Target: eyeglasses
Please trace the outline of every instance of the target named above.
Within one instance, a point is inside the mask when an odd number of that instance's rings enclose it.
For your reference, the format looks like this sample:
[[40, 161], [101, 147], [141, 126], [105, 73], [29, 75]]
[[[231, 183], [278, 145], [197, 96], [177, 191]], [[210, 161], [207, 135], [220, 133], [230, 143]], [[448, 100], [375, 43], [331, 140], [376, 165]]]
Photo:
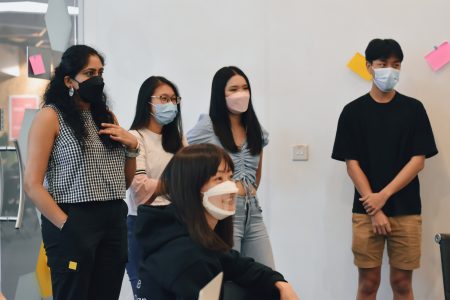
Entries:
[[155, 98], [160, 100], [162, 104], [166, 104], [170, 102], [174, 104], [178, 104], [180, 103], [182, 98], [178, 96], [175, 96], [171, 97], [164, 95], [160, 95], [162, 96], [151, 96], [151, 98]]

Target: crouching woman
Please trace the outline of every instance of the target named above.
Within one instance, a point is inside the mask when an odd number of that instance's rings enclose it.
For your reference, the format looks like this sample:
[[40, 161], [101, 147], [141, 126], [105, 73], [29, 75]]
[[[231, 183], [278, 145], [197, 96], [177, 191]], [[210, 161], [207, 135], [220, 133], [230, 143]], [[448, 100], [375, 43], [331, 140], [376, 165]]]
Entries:
[[224, 272], [224, 281], [231, 281], [247, 290], [254, 299], [271, 299], [294, 300], [299, 299], [290, 285], [285, 280], [282, 275], [268, 267], [256, 262], [252, 258], [242, 257], [237, 251], [232, 250], [233, 238], [233, 225], [232, 217], [236, 208], [235, 198], [238, 190], [232, 179], [234, 165], [229, 155], [219, 147], [209, 144], [200, 144], [182, 148], [169, 162], [160, 179], [159, 191], [171, 201], [169, 205], [156, 207], [145, 205], [139, 207], [135, 230], [137, 239], [141, 247], [142, 259], [139, 270], [138, 299], [198, 299], [199, 291], [220, 272]]

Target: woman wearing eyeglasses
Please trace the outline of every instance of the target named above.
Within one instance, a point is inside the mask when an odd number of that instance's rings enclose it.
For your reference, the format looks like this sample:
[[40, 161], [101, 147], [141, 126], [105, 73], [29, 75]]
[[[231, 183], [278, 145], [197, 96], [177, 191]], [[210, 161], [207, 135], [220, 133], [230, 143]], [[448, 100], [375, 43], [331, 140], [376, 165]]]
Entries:
[[[180, 104], [181, 98], [175, 85], [164, 77], [158, 76], [151, 76], [142, 83], [139, 91], [135, 116], [130, 131], [138, 140], [140, 147], [140, 153], [136, 160], [136, 173], [131, 185], [127, 192], [128, 215], [127, 219], [128, 231], [128, 262], [126, 268], [135, 295], [138, 276], [139, 252], [134, 233], [134, 228], [137, 212], [137, 206], [148, 200], [154, 193], [160, 175], [173, 155], [187, 143], [183, 138]], [[168, 202], [159, 196], [152, 205], [164, 205]]]
[[262, 216], [256, 193], [261, 177], [263, 147], [268, 144], [268, 134], [260, 125], [252, 105], [250, 83], [243, 71], [235, 66], [224, 67], [216, 72], [212, 82], [210, 108], [209, 115], [201, 115], [197, 124], [187, 134], [189, 144], [210, 143], [223, 147], [231, 157], [235, 166], [235, 172], [233, 178], [237, 183], [239, 189], [236, 204], [236, 214], [234, 218], [234, 249], [238, 251], [244, 256], [250, 257], [274, 269], [274, 261], [270, 241]]

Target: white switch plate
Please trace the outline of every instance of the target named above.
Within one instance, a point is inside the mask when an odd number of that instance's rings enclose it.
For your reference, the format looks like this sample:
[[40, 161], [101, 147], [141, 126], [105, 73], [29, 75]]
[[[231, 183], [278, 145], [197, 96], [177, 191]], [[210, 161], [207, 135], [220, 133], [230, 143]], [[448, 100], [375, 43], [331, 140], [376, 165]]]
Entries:
[[298, 145], [294, 145], [293, 147], [293, 151], [292, 160], [295, 161], [307, 161], [308, 159], [308, 145], [304, 144], [300, 144]]

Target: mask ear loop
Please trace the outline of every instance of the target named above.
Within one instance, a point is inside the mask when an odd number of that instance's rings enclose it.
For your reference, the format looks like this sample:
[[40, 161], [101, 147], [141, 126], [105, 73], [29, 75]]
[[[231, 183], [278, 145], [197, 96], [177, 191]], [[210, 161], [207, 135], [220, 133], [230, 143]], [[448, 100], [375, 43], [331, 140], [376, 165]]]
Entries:
[[[153, 113], [151, 109], [150, 110], [150, 115], [155, 118], [156, 118], [155, 114]], [[157, 106], [150, 101], [148, 101], [148, 104], [153, 105], [151, 106], [155, 107]]]

